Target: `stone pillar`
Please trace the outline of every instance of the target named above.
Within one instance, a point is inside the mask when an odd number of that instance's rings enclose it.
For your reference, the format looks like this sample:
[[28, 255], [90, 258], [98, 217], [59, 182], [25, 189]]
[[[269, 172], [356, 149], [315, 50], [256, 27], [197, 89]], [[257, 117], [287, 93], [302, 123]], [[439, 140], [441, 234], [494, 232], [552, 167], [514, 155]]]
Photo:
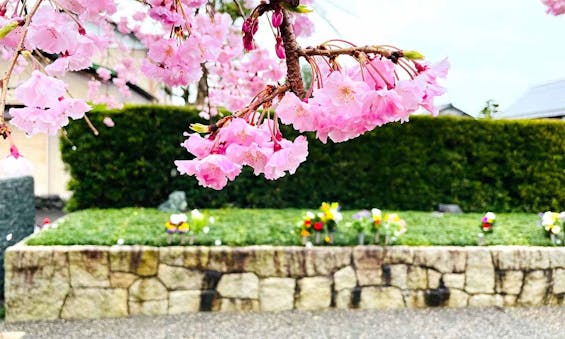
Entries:
[[[33, 233], [35, 218], [34, 177], [28, 176], [22, 177], [0, 179], [0, 264], [0, 294], [0, 298], [4, 300], [4, 253], [6, 248], [18, 242], [28, 235]], [[10, 234], [12, 235], [10, 240], [6, 237]]]

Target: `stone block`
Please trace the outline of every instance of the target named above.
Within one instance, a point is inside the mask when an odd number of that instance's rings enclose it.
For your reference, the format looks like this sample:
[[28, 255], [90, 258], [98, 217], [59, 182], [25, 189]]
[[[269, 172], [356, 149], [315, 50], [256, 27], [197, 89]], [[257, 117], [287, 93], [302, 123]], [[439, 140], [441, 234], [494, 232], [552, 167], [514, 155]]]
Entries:
[[554, 247], [547, 250], [551, 250], [549, 252], [549, 256], [550, 264], [552, 268], [560, 268], [565, 269], [565, 247]]
[[556, 294], [560, 294], [565, 293], [565, 269], [555, 269], [553, 272], [553, 293]]
[[476, 295], [472, 295], [469, 299], [469, 306], [476, 307], [504, 307], [504, 300], [501, 295], [479, 294]]
[[360, 286], [368, 286], [383, 285], [384, 283], [383, 278], [382, 267], [378, 267], [374, 269], [357, 269], [356, 273], [358, 281]]
[[511, 294], [515, 295], [519, 294], [522, 288], [524, 275], [522, 271], [505, 271], [500, 274], [499, 281], [499, 287], [497, 288], [497, 292], [507, 294]]
[[259, 297], [261, 310], [266, 311], [279, 311], [292, 310], [294, 307], [294, 296], [296, 284], [295, 279], [289, 278], [267, 278], [261, 280], [259, 286]]
[[493, 260], [498, 270], [531, 270], [546, 269], [550, 268], [550, 253], [552, 253], [553, 248], [518, 246], [499, 246], [491, 248]]
[[441, 284], [442, 274], [432, 269], [428, 269], [427, 272], [428, 289], [436, 289], [440, 287]]
[[465, 274], [445, 273], [442, 278], [445, 286], [449, 288], [454, 288], [462, 290], [465, 286]]
[[491, 254], [488, 249], [476, 248], [468, 251], [466, 277], [466, 282], [465, 291], [472, 294], [484, 293], [489, 294], [494, 293], [495, 283], [495, 272]]
[[428, 287], [427, 270], [424, 268], [417, 266], [409, 266], [407, 273], [407, 287], [412, 290], [419, 289], [425, 289]]
[[103, 318], [124, 317], [128, 315], [128, 294], [126, 289], [117, 288], [113, 289], [87, 288], [73, 288], [69, 294], [62, 309], [61, 316], [62, 319], [94, 319]]
[[134, 250], [131, 254], [131, 264], [130, 268], [132, 272], [140, 276], [147, 277], [156, 275], [158, 270], [159, 260], [159, 253], [158, 249], [147, 247], [135, 248], [134, 246]]
[[200, 308], [201, 296], [201, 291], [197, 290], [196, 291], [190, 290], [185, 290], [181, 291], [173, 291], [169, 292], [168, 309], [168, 314], [179, 314], [199, 312]]
[[544, 305], [544, 300], [547, 292], [548, 286], [548, 278], [544, 271], [536, 270], [526, 274], [524, 280], [524, 285], [518, 299], [517, 303], [521, 305], [530, 306], [537, 306]]
[[151, 316], [158, 315], [166, 315], [168, 312], [168, 299], [158, 300], [138, 301], [129, 299], [128, 303], [130, 315], [147, 315]]
[[324, 309], [330, 307], [332, 294], [331, 285], [331, 280], [325, 277], [309, 277], [298, 280], [299, 293], [295, 304], [295, 308], [301, 310], [315, 310]]
[[408, 290], [410, 291], [405, 291], [404, 298], [406, 302], [406, 307], [412, 309], [420, 308], [424, 308], [427, 306], [425, 300], [425, 296], [424, 291], [420, 290]]
[[389, 247], [385, 253], [384, 260], [384, 264], [412, 264], [414, 260], [414, 252], [413, 247], [407, 246], [392, 246], [394, 247]]
[[253, 253], [247, 257], [244, 263], [244, 271], [254, 273], [260, 277], [272, 277], [279, 276], [281, 270], [280, 263], [278, 260], [278, 254], [276, 250], [273, 246], [250, 246], [245, 248]]
[[38, 246], [34, 247], [29, 246], [24, 248], [13, 247], [8, 249], [5, 253], [6, 285], [5, 305], [7, 322], [38, 320], [51, 320], [59, 318], [60, 312], [70, 288], [70, 281], [68, 263], [66, 253], [47, 247]]
[[456, 308], [460, 308], [468, 306], [469, 298], [468, 294], [461, 290], [453, 288], [452, 288], [448, 291], [450, 292], [450, 296], [447, 302], [447, 306], [449, 307]]
[[136, 279], [139, 277], [135, 275], [130, 273], [120, 272], [113, 272], [111, 273], [110, 274], [110, 279], [111, 287], [114, 288], [122, 288], [129, 289], [129, 288]]
[[123, 272], [127, 273], [130, 272], [131, 252], [131, 246], [114, 246], [109, 250], [110, 270], [113, 272]]
[[259, 300], [245, 299], [222, 298], [217, 302], [219, 302], [217, 311], [228, 312], [236, 312], [257, 311], [260, 309]]
[[461, 273], [465, 271], [466, 265], [466, 258], [467, 250], [457, 247], [445, 247], [420, 247], [414, 248], [414, 265], [419, 265], [434, 269], [442, 273]]
[[348, 288], [340, 290], [336, 293], [335, 302], [335, 307], [338, 309], [347, 309], [351, 307], [352, 295], [352, 290]]
[[407, 266], [405, 265], [400, 264], [398, 265], [390, 265], [390, 285], [393, 286], [397, 287], [401, 289], [406, 289], [407, 287]]
[[405, 307], [403, 296], [400, 289], [393, 287], [364, 287], [361, 291], [361, 296], [360, 309], [399, 309]]
[[310, 248], [305, 248], [305, 255], [306, 275], [308, 276], [329, 275], [346, 266], [350, 265], [352, 250], [350, 247], [314, 247]]
[[258, 299], [259, 281], [258, 277], [253, 273], [235, 273], [222, 275], [217, 287], [218, 293], [224, 298], [251, 299]]
[[158, 277], [169, 290], [199, 290], [203, 287], [204, 273], [197, 271], [191, 270], [181, 267], [171, 266], [164, 264], [159, 265]]
[[139, 301], [164, 300], [168, 298], [167, 288], [156, 278], [140, 278], [133, 283], [129, 289], [129, 300]]
[[93, 246], [78, 246], [68, 251], [69, 263], [69, 267], [72, 287], [110, 287], [109, 272], [109, 266], [108, 253], [104, 248]]
[[357, 246], [353, 248], [353, 255], [354, 265], [358, 271], [371, 271], [380, 270], [384, 262], [385, 253], [382, 247], [378, 246]]
[[517, 296], [515, 295], [504, 295], [503, 298], [504, 305], [505, 307], [509, 307], [516, 306], [517, 298]]
[[190, 269], [205, 270], [208, 266], [209, 251], [210, 251], [209, 247], [199, 246], [171, 246], [169, 247], [164, 247], [160, 248], [160, 263], [172, 266], [184, 267]]
[[339, 291], [345, 289], [353, 289], [357, 284], [357, 279], [356, 274], [354, 270], [351, 266], [348, 266], [338, 271], [334, 275], [334, 290]]
[[121, 272], [132, 273], [144, 277], [156, 276], [159, 262], [160, 250], [152, 247], [144, 246], [115, 246], [117, 247], [112, 247], [109, 253], [110, 259], [110, 269], [114, 272]]

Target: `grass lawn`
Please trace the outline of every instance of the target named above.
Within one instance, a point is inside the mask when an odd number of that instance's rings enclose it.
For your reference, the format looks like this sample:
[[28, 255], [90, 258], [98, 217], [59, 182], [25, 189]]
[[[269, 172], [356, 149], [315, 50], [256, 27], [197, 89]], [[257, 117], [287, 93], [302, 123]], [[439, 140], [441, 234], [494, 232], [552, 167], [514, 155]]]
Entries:
[[[170, 215], [154, 209], [132, 208], [123, 209], [86, 210], [68, 214], [57, 228], [46, 230], [28, 239], [28, 245], [69, 245], [76, 244], [115, 245], [119, 239], [123, 239], [125, 245], [137, 244], [159, 246], [167, 246], [167, 236], [163, 225]], [[301, 245], [301, 238], [295, 233], [295, 226], [305, 211], [290, 209], [279, 210], [271, 209], [215, 209], [207, 212], [217, 220], [211, 227], [209, 234], [202, 234], [196, 238], [196, 244], [213, 245], [218, 238], [223, 245], [240, 246], [258, 244], [287, 245]], [[408, 231], [395, 243], [399, 245], [476, 245], [482, 214], [472, 213], [437, 217], [428, 212], [403, 211], [399, 214], [407, 223]], [[502, 214], [498, 214], [493, 233], [486, 236], [487, 245], [533, 245], [550, 246], [551, 242], [536, 225], [538, 218], [537, 214], [514, 213]], [[335, 245], [357, 245], [357, 235], [355, 230], [346, 226], [341, 222], [335, 235]], [[344, 221], [348, 221], [356, 211], [343, 211]], [[178, 243], [177, 235], [174, 243]]]

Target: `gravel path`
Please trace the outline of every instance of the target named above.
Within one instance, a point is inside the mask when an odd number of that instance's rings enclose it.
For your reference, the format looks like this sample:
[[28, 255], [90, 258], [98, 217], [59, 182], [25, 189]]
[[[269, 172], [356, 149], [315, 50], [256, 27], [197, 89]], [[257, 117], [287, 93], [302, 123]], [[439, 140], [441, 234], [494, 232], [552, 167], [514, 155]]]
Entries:
[[84, 321], [59, 321], [7, 324], [0, 322], [0, 332], [26, 331], [26, 338], [163, 338], [366, 338], [503, 338], [565, 338], [565, 307], [544, 307], [542, 308], [510, 308], [506, 309], [492, 308], [403, 310], [397, 311], [336, 310], [320, 312], [300, 312], [296, 311], [277, 313], [200, 313], [187, 315], [148, 317], [144, 316], [121, 319], [92, 320]]

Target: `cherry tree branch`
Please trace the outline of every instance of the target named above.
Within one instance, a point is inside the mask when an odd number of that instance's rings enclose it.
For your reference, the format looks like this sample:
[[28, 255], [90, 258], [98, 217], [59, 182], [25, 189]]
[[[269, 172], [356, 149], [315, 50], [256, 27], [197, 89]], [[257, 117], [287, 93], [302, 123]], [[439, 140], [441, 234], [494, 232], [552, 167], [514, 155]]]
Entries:
[[299, 56], [320, 56], [332, 58], [341, 55], [348, 55], [353, 57], [357, 57], [360, 53], [380, 55], [387, 58], [394, 58], [395, 53], [397, 58], [402, 56], [402, 51], [394, 51], [388, 48], [377, 46], [364, 46], [344, 48], [328, 49], [330, 48], [321, 47], [309, 47], [302, 49], [302, 48], [297, 51]]
[[287, 9], [283, 9], [283, 21], [280, 27], [281, 36], [283, 41], [286, 56], [287, 74], [287, 79], [291, 90], [300, 98], [304, 98], [306, 94], [303, 82], [299, 61], [300, 53], [301, 49], [297, 42]]
[[12, 59], [9, 64], [8, 69], [5, 74], [1, 81], [2, 85], [2, 90], [0, 100], [0, 125], [3, 125], [5, 122], [5, 118], [4, 118], [8, 85], [15, 66], [19, 57], [21, 53], [24, 49], [24, 44], [28, 29], [27, 29], [31, 21], [31, 18], [34, 16], [42, 2], [42, 0], [38, 0], [34, 5], [31, 11], [27, 16], [24, 24], [22, 28], [22, 35], [14, 53]]

